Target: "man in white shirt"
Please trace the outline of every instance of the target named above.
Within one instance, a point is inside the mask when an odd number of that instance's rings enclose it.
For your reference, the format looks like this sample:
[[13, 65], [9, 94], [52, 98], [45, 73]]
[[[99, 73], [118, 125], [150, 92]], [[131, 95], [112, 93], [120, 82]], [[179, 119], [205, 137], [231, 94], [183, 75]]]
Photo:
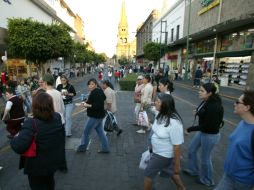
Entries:
[[54, 108], [55, 112], [58, 112], [61, 116], [63, 125], [65, 123], [64, 112], [64, 108], [65, 110], [63, 99], [61, 93], [55, 89], [54, 88], [54, 79], [52, 75], [50, 74], [45, 74], [43, 78], [44, 83], [44, 87], [46, 91], [53, 99]]

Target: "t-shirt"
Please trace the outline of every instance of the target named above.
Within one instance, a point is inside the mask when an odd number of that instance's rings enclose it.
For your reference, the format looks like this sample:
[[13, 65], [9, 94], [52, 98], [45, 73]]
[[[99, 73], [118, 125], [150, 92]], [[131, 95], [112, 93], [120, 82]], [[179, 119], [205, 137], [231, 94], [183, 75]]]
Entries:
[[46, 94], [47, 93], [53, 98], [54, 110], [54, 111], [59, 113], [60, 114], [62, 119], [62, 123], [65, 123], [64, 115], [65, 109], [64, 104], [61, 93], [55, 89], [49, 89], [51, 90], [46, 90]]
[[152, 135], [151, 140], [153, 151], [154, 153], [167, 158], [173, 158], [174, 156], [173, 145], [179, 145], [183, 143], [184, 142], [183, 131], [183, 126], [181, 122], [179, 120], [170, 118], [170, 123], [166, 128], [165, 126], [166, 120], [160, 123], [159, 123], [157, 119], [155, 120], [153, 125], [152, 126], [152, 130], [153, 134]]
[[252, 152], [251, 141], [251, 136], [252, 132], [254, 129], [254, 124], [249, 124], [244, 121], [241, 121], [238, 125], [238, 126], [229, 137], [229, 142], [228, 149], [225, 161], [224, 169], [226, 174], [235, 180], [245, 184], [249, 184], [254, 185], [254, 160]]

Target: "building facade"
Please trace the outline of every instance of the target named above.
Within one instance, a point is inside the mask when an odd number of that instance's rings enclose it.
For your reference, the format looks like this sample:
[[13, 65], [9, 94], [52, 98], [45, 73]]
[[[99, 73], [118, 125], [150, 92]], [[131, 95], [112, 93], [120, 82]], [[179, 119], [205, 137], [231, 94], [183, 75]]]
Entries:
[[[183, 45], [182, 53], [183, 57], [183, 63], [187, 63], [187, 67], [194, 73], [196, 67], [200, 65], [204, 73], [209, 72], [227, 81], [227, 85], [236, 85], [245, 87], [246, 85], [250, 88], [254, 86], [254, 35], [254, 1], [250, 0], [216, 0], [206, 1], [192, 0], [187, 2], [185, 6], [185, 11], [184, 38], [177, 41], [175, 45]], [[186, 43], [188, 40], [189, 47], [187, 48]]]
[[121, 14], [120, 21], [118, 27], [117, 43], [116, 48], [116, 54], [118, 59], [123, 58], [123, 57], [129, 59], [127, 60], [132, 60], [133, 58], [136, 54], [136, 42], [134, 41], [130, 41], [129, 38], [128, 24], [126, 11], [125, 2], [124, 0], [122, 2]]
[[[75, 40], [81, 43], [84, 43], [84, 24], [80, 16], [74, 13], [65, 2], [64, 0], [29, 0], [9, 1], [10, 3], [3, 0], [0, 0], [0, 53], [0, 57], [6, 54], [7, 46], [5, 40], [7, 33], [7, 24], [8, 18], [21, 18], [25, 19], [30, 18], [33, 20], [41, 22], [45, 24], [60, 23], [65, 23], [70, 27], [72, 31], [70, 34], [73, 38]], [[7, 59], [7, 67], [10, 72], [16, 75], [25, 76], [30, 76], [35, 72], [36, 68], [34, 67], [28, 67], [25, 60], [13, 59]], [[52, 69], [56, 67], [61, 67], [63, 70], [64, 63], [61, 58], [58, 60], [51, 60], [44, 66]], [[1, 65], [3, 65], [1, 59]], [[20, 11], [25, 10], [27, 11]]]
[[138, 64], [146, 64], [147, 61], [144, 58], [144, 54], [143, 49], [146, 44], [150, 42], [152, 42], [153, 29], [153, 25], [158, 18], [159, 17], [159, 13], [158, 10], [153, 10], [148, 17], [145, 22], [140, 25], [137, 29], [136, 40], [137, 45], [136, 48], [136, 60]]
[[[179, 0], [174, 4], [166, 11], [164, 10], [164, 14], [161, 15], [159, 19], [155, 22], [153, 26], [152, 39], [153, 42], [161, 43], [169, 45], [174, 45], [175, 41], [179, 40], [179, 39], [183, 38], [184, 24], [185, 7], [184, 0]], [[181, 66], [181, 49], [175, 48], [170, 51], [161, 58], [160, 63], [160, 68], [169, 67], [171, 71], [172, 70], [178, 70]]]

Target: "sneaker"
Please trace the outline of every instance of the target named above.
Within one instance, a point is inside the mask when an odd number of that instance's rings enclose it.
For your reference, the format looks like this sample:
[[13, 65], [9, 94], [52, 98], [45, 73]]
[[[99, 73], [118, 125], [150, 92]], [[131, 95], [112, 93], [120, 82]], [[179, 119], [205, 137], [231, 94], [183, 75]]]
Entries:
[[204, 183], [201, 181], [199, 180], [201, 179], [197, 179], [194, 181], [198, 184], [203, 185], [208, 187], [212, 187], [216, 184], [208, 184]]
[[141, 129], [137, 131], [136, 132], [140, 134], [145, 134], [147, 132], [145, 130]]
[[97, 153], [104, 154], [109, 154], [110, 152], [111, 151], [106, 151], [98, 150]]
[[124, 131], [121, 129], [117, 132], [117, 136], [121, 136], [119, 135]]
[[76, 151], [78, 153], [82, 153], [86, 152], [86, 148], [84, 148], [80, 146], [79, 146]]
[[198, 176], [198, 174], [196, 174], [192, 173], [189, 169], [185, 169], [184, 168], [183, 173], [189, 176], [196, 177], [194, 176]]

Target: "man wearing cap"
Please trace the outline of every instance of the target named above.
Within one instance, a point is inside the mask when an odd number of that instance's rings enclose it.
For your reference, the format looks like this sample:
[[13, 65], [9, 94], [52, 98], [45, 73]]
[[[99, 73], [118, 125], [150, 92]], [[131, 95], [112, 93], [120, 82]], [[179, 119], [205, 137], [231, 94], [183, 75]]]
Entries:
[[137, 125], [135, 126], [139, 125], [137, 124], [139, 112], [141, 107], [141, 91], [144, 87], [143, 80], [143, 76], [141, 75], [137, 77], [137, 78], [134, 94], [134, 101], [136, 104], [135, 109], [136, 123], [132, 125]]

